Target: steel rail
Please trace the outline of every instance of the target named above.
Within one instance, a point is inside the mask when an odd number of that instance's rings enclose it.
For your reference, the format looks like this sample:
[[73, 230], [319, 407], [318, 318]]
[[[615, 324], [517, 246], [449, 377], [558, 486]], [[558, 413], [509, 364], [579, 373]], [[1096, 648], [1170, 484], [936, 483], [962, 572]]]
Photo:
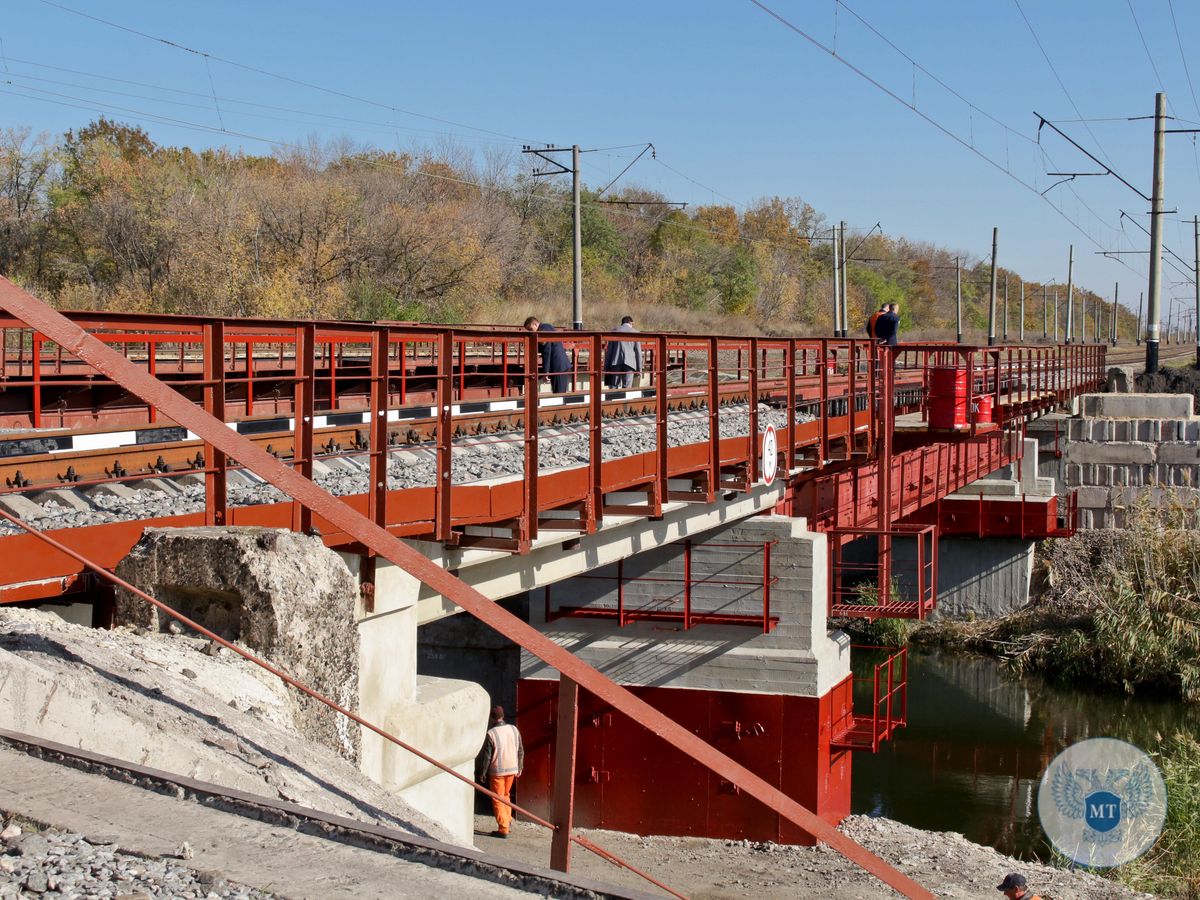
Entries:
[[[0, 728], [0, 750], [19, 753], [60, 766], [69, 767], [90, 776], [121, 782], [140, 789], [153, 790], [164, 788], [183, 791], [186, 800], [203, 804], [230, 815], [255, 818], [259, 821], [303, 831], [307, 823], [316, 827], [323, 839], [390, 855], [418, 864], [437, 867], [437, 861], [425, 861], [428, 855], [455, 860], [462, 874], [487, 880], [487, 875], [470, 875], [471, 870], [497, 870], [525, 878], [534, 878], [553, 887], [566, 886], [585, 896], [630, 900], [651, 900], [658, 896], [561, 872], [551, 873], [521, 862], [404, 831], [394, 826], [378, 825], [281, 800], [277, 800], [101, 754], [31, 735]], [[552, 895], [545, 887], [544, 897]]]
[[[44, 533], [0, 508], [0, 517], [34, 535], [56, 550], [70, 557], [114, 585], [126, 590], [182, 624], [265, 670], [288, 685], [460, 781], [469, 785], [476, 791], [507, 806], [545, 828], [556, 832], [557, 826], [461, 774], [452, 768], [354, 713], [258, 656], [226, 639]], [[679, 898], [684, 896], [615, 855], [584, 838], [572, 835], [570, 839], [610, 862], [630, 870], [656, 886]]]
[[934, 894], [836, 829], [807, 808], [562, 647], [414, 549], [247, 440], [68, 319], [6, 279], [0, 278], [0, 306], [176, 421], [192, 430], [312, 511], [338, 527], [602, 700], [734, 785], [889, 886], [909, 897], [933, 900]]

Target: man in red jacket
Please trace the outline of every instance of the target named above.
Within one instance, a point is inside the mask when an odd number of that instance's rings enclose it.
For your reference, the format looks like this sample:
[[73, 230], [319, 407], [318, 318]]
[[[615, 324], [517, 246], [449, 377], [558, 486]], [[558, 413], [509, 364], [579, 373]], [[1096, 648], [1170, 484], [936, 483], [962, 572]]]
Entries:
[[[488, 761], [487, 770], [488, 786], [495, 794], [510, 800], [514, 781], [523, 773], [524, 753], [522, 738], [516, 725], [507, 724], [503, 707], [498, 705], [491, 710], [490, 725], [485, 742], [484, 754]], [[507, 839], [513, 818], [511, 806], [493, 798], [493, 808], [498, 827], [493, 836]]]

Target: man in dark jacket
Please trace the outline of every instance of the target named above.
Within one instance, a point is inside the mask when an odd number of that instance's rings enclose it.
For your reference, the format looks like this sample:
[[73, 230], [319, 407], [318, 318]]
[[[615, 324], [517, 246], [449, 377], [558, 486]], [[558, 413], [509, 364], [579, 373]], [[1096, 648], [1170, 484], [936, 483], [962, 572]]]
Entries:
[[890, 303], [888, 306], [888, 315], [892, 321], [891, 331], [886, 341], [889, 346], [897, 346], [900, 326], [900, 312], [898, 303]]
[[[569, 391], [571, 363], [562, 343], [558, 341], [545, 341], [538, 344], [541, 361], [540, 372], [550, 378], [553, 393], [564, 393]], [[553, 332], [557, 330], [549, 323], [542, 323], [533, 315], [525, 320], [524, 326], [526, 330], [534, 332]]]

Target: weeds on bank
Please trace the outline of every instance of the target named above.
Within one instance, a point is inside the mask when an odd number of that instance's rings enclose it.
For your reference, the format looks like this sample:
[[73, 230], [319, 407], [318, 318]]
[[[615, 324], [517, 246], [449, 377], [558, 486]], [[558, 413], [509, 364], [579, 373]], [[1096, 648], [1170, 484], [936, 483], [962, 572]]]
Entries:
[[1142, 857], [1117, 869], [1112, 876], [1133, 889], [1179, 900], [1200, 900], [1200, 743], [1194, 736], [1178, 734], [1163, 743], [1161, 750], [1155, 755], [1167, 788], [1167, 817], [1162, 836], [1155, 846]]
[[1018, 672], [1037, 672], [1093, 685], [1115, 687], [1130, 693], [1142, 688], [1172, 693], [1190, 701], [1200, 701], [1200, 531], [1195, 530], [1196, 507], [1168, 492], [1159, 506], [1143, 501], [1131, 508], [1125, 531], [1082, 532], [1070, 539], [1048, 543], [1044, 549], [1038, 594], [1030, 607], [1001, 619], [975, 623], [940, 623], [919, 633], [917, 641], [986, 652], [1005, 657]]
[[[875, 619], [851, 619], [844, 625], [845, 629], [860, 642], [872, 645], [887, 647], [902, 647], [907, 645], [916, 627], [914, 620], [899, 618], [879, 618]], [[879, 585], [873, 581], [865, 581], [855, 586], [856, 604], [867, 606], [880, 606]], [[891, 602], [898, 603], [902, 601], [901, 589], [897, 581], [892, 579], [890, 587]]]

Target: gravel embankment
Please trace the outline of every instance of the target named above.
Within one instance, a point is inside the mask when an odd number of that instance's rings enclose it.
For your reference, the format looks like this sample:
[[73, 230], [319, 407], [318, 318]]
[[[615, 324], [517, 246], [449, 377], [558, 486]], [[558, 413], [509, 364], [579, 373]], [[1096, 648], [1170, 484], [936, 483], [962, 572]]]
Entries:
[[[147, 900], [160, 897], [181, 898], [271, 898], [275, 895], [229, 882], [217, 873], [190, 869], [171, 859], [149, 859], [123, 852], [114, 844], [92, 843], [79, 834], [55, 830], [28, 831], [11, 822], [0, 834], [4, 855], [0, 856], [0, 897], [89, 898], [125, 898], [129, 900]], [[180, 848], [178, 859], [187, 859], [191, 850], [185, 845]]]

